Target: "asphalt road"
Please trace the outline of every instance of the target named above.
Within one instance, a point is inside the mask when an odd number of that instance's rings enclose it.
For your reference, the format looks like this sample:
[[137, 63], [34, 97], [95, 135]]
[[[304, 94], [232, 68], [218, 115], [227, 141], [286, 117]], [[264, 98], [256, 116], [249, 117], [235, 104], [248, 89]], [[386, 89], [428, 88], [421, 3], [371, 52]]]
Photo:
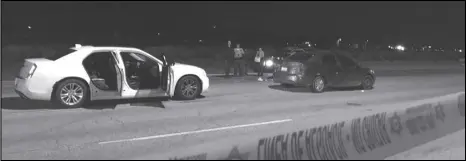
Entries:
[[409, 150], [390, 157], [386, 158], [386, 160], [465, 160], [465, 129], [459, 131], [433, 141], [414, 148]]
[[137, 103], [119, 102], [120, 104], [108, 102], [101, 102], [90, 107], [75, 109], [58, 109], [47, 103], [21, 100], [11, 92], [12, 85], [8, 82], [2, 83], [2, 159], [130, 159], [156, 156], [171, 155], [187, 151], [188, 147], [209, 147], [214, 148], [219, 145], [240, 143], [263, 136], [268, 136], [293, 130], [299, 128], [308, 128], [293, 126], [304, 120], [309, 121], [310, 127], [342, 119], [349, 119], [367, 112], [390, 108], [390, 104], [429, 98], [464, 91], [465, 87], [464, 69], [450, 72], [428, 72], [430, 71], [380, 73], [374, 90], [368, 91], [350, 90], [338, 91], [331, 91], [320, 94], [313, 94], [308, 90], [296, 88], [286, 89], [281, 88], [269, 82], [257, 82], [255, 77], [225, 79], [218, 77], [212, 78], [212, 83], [210, 91], [204, 94], [204, 98], [192, 101], [167, 101], [161, 100], [141, 101]]

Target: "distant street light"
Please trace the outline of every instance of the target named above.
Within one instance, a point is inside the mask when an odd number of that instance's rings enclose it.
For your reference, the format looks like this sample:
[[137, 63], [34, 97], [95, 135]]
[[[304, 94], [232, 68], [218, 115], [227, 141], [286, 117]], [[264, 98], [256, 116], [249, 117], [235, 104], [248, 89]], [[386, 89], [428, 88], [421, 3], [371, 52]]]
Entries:
[[32, 29], [32, 27], [30, 26], [28, 26], [28, 29]]

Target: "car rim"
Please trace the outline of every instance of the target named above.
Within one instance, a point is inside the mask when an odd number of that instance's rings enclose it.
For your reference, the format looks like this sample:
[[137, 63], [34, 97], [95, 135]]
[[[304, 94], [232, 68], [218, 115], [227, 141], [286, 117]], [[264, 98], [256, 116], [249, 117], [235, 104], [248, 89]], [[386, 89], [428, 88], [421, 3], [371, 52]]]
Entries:
[[60, 93], [60, 97], [63, 103], [70, 106], [78, 104], [82, 99], [84, 94], [83, 88], [79, 85], [75, 83], [71, 83], [66, 85], [61, 89]]
[[181, 87], [181, 89], [183, 96], [188, 97], [192, 97], [197, 93], [198, 87], [196, 83], [197, 82], [191, 79], [185, 79]]
[[316, 78], [314, 82], [314, 86], [317, 91], [322, 91], [324, 87], [324, 83], [323, 78], [322, 80], [319, 76], [318, 78]]
[[365, 88], [370, 88], [372, 85], [372, 79], [368, 76], [367, 75], [363, 83]]

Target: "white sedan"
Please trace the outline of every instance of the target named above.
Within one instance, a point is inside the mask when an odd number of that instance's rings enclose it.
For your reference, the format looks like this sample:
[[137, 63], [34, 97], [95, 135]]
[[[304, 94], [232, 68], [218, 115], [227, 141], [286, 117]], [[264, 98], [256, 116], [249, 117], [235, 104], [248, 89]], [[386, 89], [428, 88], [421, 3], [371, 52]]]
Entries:
[[209, 79], [204, 69], [195, 66], [177, 63], [169, 63], [163, 54], [161, 60], [137, 48], [115, 47], [105, 47], [83, 46], [77, 44], [69, 54], [56, 59], [34, 58], [25, 60], [24, 64], [15, 80], [15, 91], [23, 98], [35, 100], [42, 100], [55, 101], [62, 105], [69, 107], [80, 107], [85, 103], [93, 100], [124, 99], [156, 97], [164, 97], [162, 96], [174, 97], [178, 99], [189, 100], [195, 99], [209, 88]]

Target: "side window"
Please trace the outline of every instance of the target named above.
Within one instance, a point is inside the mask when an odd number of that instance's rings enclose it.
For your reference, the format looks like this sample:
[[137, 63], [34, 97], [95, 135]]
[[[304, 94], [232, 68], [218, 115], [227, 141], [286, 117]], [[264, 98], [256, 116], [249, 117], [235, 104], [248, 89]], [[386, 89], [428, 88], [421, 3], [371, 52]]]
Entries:
[[122, 58], [125, 65], [126, 66], [133, 64], [138, 66], [142, 64], [152, 66], [158, 65], [158, 62], [142, 54], [134, 52], [120, 52]]
[[334, 56], [332, 55], [324, 55], [322, 59], [323, 64], [326, 65], [337, 65], [337, 62]]
[[356, 63], [350, 58], [346, 56], [338, 55], [338, 57], [342, 66], [347, 67], [352, 67], [357, 65], [357, 63]]

